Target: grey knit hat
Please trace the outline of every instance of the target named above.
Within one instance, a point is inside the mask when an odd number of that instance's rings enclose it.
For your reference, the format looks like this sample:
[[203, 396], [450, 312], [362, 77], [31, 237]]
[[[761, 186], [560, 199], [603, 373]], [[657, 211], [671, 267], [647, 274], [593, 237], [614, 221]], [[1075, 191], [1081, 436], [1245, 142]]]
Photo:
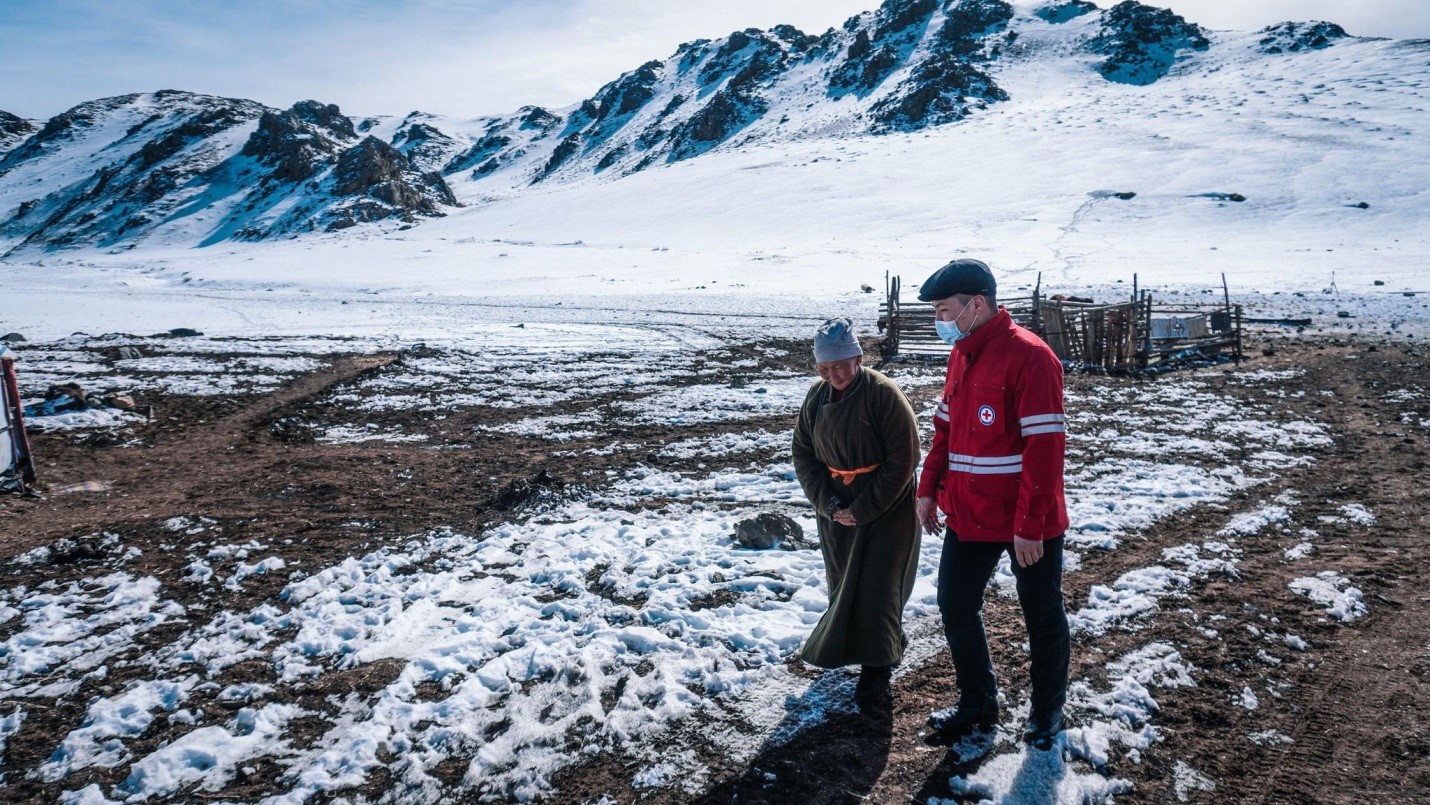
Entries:
[[817, 364], [862, 356], [863, 351], [852, 330], [852, 323], [849, 319], [841, 317], [829, 319], [819, 326], [814, 337], [814, 356]]

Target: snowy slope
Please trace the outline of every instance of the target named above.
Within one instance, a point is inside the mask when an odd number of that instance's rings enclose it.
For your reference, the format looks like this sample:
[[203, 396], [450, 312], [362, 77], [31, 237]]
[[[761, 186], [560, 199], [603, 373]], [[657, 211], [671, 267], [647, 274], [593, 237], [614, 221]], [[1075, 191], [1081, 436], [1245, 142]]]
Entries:
[[439, 176], [422, 172], [384, 141], [360, 136], [337, 108], [306, 100], [283, 112], [251, 102], [167, 90], [92, 101], [62, 113], [0, 158], [0, 250], [89, 246], [129, 248], [150, 237], [197, 246], [227, 239], [255, 239], [314, 229], [336, 230], [364, 221], [438, 214], [456, 203]]
[[[1424, 272], [1430, 167], [1423, 157], [1429, 43], [1337, 37], [1333, 25], [1288, 25], [1253, 33], [1209, 32], [1134, 3], [1096, 14], [1077, 4], [1016, 4], [994, 47], [984, 36], [975, 67], [1006, 96], [956, 121], [907, 131], [878, 129], [868, 115], [928, 52], [948, 13], [947, 5], [894, 2], [820, 38], [846, 42], [841, 60], [787, 59], [774, 88], [760, 89], [769, 111], [721, 144], [695, 157], [655, 163], [626, 175], [596, 168], [606, 152], [580, 149], [544, 180], [530, 184], [578, 114], [529, 108], [503, 118], [457, 121], [423, 115], [358, 121], [354, 132], [386, 140], [422, 171], [442, 162], [461, 207], [409, 229], [380, 224], [263, 243], [212, 243], [212, 224], [189, 221], [219, 214], [196, 205], [189, 216], [108, 251], [24, 248], [0, 262], [2, 279], [18, 301], [7, 327], [51, 334], [201, 324], [210, 332], [378, 332], [427, 337], [463, 326], [550, 320], [597, 325], [646, 319], [652, 307], [689, 314], [789, 316], [792, 328], [839, 309], [872, 321], [875, 297], [858, 294], [861, 283], [881, 288], [886, 270], [914, 283], [954, 254], [977, 254], [993, 262], [1008, 289], [1031, 285], [1041, 272], [1045, 287], [1108, 290], [1137, 273], [1144, 286], [1214, 286], [1225, 271], [1236, 294], [1268, 311], [1327, 316], [1336, 327], [1426, 319], [1423, 296], [1407, 302], [1400, 291], [1430, 292]], [[895, 11], [927, 7], [928, 14], [893, 38], [910, 43], [906, 61], [869, 95], [828, 97], [829, 79], [860, 32], [879, 29]], [[602, 142], [610, 146], [649, 129], [638, 120], [702, 72], [697, 65], [674, 77], [665, 61], [652, 97]], [[22, 164], [0, 176], [0, 218], [45, 171]], [[678, 50], [710, 63], [731, 43], [728, 39]], [[597, 96], [621, 109], [635, 71]], [[1361, 294], [1353, 302], [1318, 295], [1333, 283], [1341, 291]], [[747, 35], [744, 59], [776, 34]], [[1339, 310], [1363, 311], [1361, 319], [1336, 323]], [[1270, 298], [1294, 291], [1318, 293], [1314, 299]], [[551, 309], [554, 294], [567, 300], [558, 317]]]

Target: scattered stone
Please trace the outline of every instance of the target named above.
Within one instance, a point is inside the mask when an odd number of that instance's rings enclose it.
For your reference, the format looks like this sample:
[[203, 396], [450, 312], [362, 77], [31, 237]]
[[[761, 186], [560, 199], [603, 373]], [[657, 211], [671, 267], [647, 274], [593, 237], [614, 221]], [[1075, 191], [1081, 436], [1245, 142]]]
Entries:
[[1130, 0], [1126, 0], [1105, 12], [1098, 34], [1087, 42], [1086, 48], [1094, 53], [1107, 56], [1106, 60], [1098, 65], [1098, 70], [1108, 81], [1134, 85], [1150, 85], [1169, 73], [1179, 54], [1187, 50], [1205, 51], [1211, 46], [1201, 27], [1164, 8], [1157, 8]]
[[118, 359], [125, 360], [143, 358], [143, 353], [137, 347], [131, 346], [119, 346], [116, 352]]
[[1382, 280], [1376, 280], [1373, 282], [1374, 286], [1384, 286], [1385, 284], [1386, 283]]
[[751, 518], [739, 521], [734, 527], [737, 542], [744, 548], [760, 550], [771, 549], [782, 543], [794, 548], [805, 547], [803, 529], [792, 519], [784, 515], [763, 513]]
[[1323, 21], [1310, 21], [1304, 22], [1288, 21], [1272, 25], [1262, 29], [1263, 38], [1258, 43], [1260, 51], [1269, 54], [1277, 54], [1319, 49], [1329, 47], [1337, 40], [1349, 37], [1347, 33], [1340, 25]]
[[276, 420], [270, 427], [270, 432], [277, 440], [290, 444], [310, 444], [316, 442], [316, 429], [313, 424], [301, 415], [290, 415]]
[[1086, 0], [1066, 0], [1062, 2], [1057, 2], [1039, 8], [1033, 13], [1039, 18], [1052, 24], [1060, 24], [1065, 23], [1084, 15], [1099, 11], [1098, 6]]

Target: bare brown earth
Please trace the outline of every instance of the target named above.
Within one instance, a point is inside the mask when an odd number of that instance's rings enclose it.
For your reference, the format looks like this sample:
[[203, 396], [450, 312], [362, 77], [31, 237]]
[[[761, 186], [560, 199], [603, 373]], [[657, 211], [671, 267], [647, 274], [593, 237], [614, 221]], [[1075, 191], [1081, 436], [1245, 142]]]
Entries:
[[[1430, 418], [1427, 401], [1394, 402], [1385, 393], [1430, 377], [1424, 346], [1305, 340], [1252, 346], [1255, 368], [1302, 368], [1304, 375], [1257, 385], [1226, 383], [1228, 368], [1197, 370], [1226, 393], [1263, 401], [1269, 391], [1293, 417], [1325, 423], [1336, 440], [1308, 466], [1287, 468], [1273, 484], [1246, 491], [1220, 508], [1198, 506], [1106, 552], [1088, 551], [1066, 584], [1069, 602], [1086, 601], [1089, 586], [1161, 560], [1162, 549], [1209, 537], [1232, 517], [1284, 489], [1298, 490], [1293, 526], [1317, 529], [1316, 553], [1293, 567], [1282, 558], [1298, 538], [1281, 532], [1243, 541], [1239, 578], [1209, 577], [1159, 614], [1152, 635], [1175, 646], [1195, 668], [1197, 687], [1158, 690], [1160, 741], [1136, 763], [1119, 756], [1108, 772], [1137, 786], [1125, 801], [1177, 801], [1171, 766], [1182, 760], [1217, 782], [1216, 792], [1190, 791], [1193, 802], [1422, 802], [1430, 800], [1430, 579], [1425, 537], [1430, 533], [1430, 429], [1400, 422], [1403, 411]], [[270, 394], [211, 398], [147, 398], [157, 416], [124, 436], [130, 447], [102, 438], [41, 434], [33, 439], [46, 499], [0, 498], [0, 561], [40, 546], [53, 546], [50, 564], [5, 566], [0, 581], [10, 586], [89, 577], [116, 558], [102, 542], [105, 533], [143, 551], [129, 566], [175, 587], [187, 560], [160, 524], [169, 517], [203, 515], [217, 520], [226, 542], [265, 541], [267, 552], [309, 570], [431, 528], [447, 526], [475, 536], [536, 498], [656, 459], [663, 443], [727, 430], [789, 427], [782, 418], [676, 428], [612, 424], [599, 439], [557, 445], [520, 436], [470, 435], [473, 426], [532, 413], [472, 410], [442, 424], [456, 450], [386, 443], [318, 445], [279, 421], [325, 421], [323, 395], [404, 358], [392, 355], [338, 357]], [[713, 781], [706, 802], [900, 802], [950, 796], [949, 777], [976, 769], [923, 742], [923, 718], [955, 697], [946, 652], [897, 679], [892, 714], [835, 717], [741, 765], [708, 756]], [[115, 694], [144, 672], [142, 656], [177, 635], [187, 624], [159, 626], [66, 704], [30, 716], [8, 743], [0, 801], [54, 802], [61, 791], [99, 782], [106, 790], [123, 778], [120, 769], [87, 769], [51, 784], [27, 775], [81, 719], [88, 697]], [[557, 801], [636, 801], [630, 765], [609, 756], [571, 770], [555, 781]], [[1369, 615], [1343, 626], [1288, 589], [1289, 580], [1334, 568], [1364, 591]], [[987, 616], [999, 677], [1015, 696], [1026, 675], [1016, 603], [991, 596]], [[381, 688], [401, 667], [385, 661], [321, 677], [292, 693], [306, 709], [325, 713], [330, 692]], [[241, 592], [206, 590], [181, 600], [195, 618], [275, 599], [285, 580], [276, 575], [253, 578]], [[1073, 677], [1098, 678], [1109, 655], [1146, 643], [1148, 631], [1100, 637], [1095, 648], [1075, 639]], [[251, 802], [274, 792], [281, 770], [268, 761], [208, 798]], [[797, 357], [783, 362], [744, 346], [702, 356], [712, 367], [758, 356], [761, 365], [741, 370], [753, 378], [767, 368], [805, 368]], [[1307, 652], [1273, 651], [1274, 665], [1259, 655], [1270, 646], [1256, 631], [1300, 634], [1311, 645]], [[1321, 521], [1346, 503], [1364, 503], [1377, 517], [1374, 527]], [[573, 459], [553, 455], [614, 439], [650, 448]], [[228, 668], [221, 683], [274, 680], [262, 662]], [[1278, 692], [1250, 711], [1227, 704], [1246, 685]], [[130, 744], [137, 757], [169, 739], [157, 726]], [[1257, 745], [1247, 735], [1274, 728], [1294, 742]], [[110, 483], [109, 492], [56, 492], [92, 480]], [[1158, 382], [1073, 376], [1070, 385]], [[386, 788], [379, 777], [357, 794], [378, 798]], [[448, 776], [457, 785], [466, 764], [453, 763]], [[920, 386], [914, 403], [920, 408], [934, 389]], [[303, 746], [304, 723], [293, 724], [294, 745]], [[418, 420], [422, 412], [392, 412], [392, 419]], [[643, 802], [676, 799], [657, 793]]]

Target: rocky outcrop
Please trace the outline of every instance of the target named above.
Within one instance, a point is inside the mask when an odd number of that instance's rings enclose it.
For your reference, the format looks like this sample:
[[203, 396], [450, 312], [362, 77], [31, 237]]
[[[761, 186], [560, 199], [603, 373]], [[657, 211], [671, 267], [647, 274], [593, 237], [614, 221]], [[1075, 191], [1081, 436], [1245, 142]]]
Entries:
[[93, 126], [95, 120], [114, 110], [133, 102], [140, 95], [132, 94], [83, 103], [51, 118], [36, 132], [18, 147], [8, 152], [0, 160], [0, 177], [16, 165], [40, 157]]
[[1258, 42], [1258, 50], [1271, 55], [1321, 49], [1331, 46], [1338, 40], [1347, 38], [1348, 34], [1342, 27], [1333, 23], [1321, 21], [1303, 22], [1294, 22], [1288, 21], [1269, 26], [1261, 30], [1262, 37]]
[[450, 159], [441, 169], [442, 174], [449, 175], [470, 170], [474, 179], [493, 173], [518, 161], [527, 154], [527, 150], [534, 142], [542, 139], [560, 127], [564, 119], [540, 107], [524, 107], [512, 116], [495, 120], [488, 125], [482, 136], [467, 148]]
[[882, 83], [894, 70], [908, 59], [923, 35], [932, 15], [939, 7], [939, 0], [886, 0], [867, 22], [859, 17], [852, 18], [845, 23], [844, 30], [853, 35], [829, 78], [830, 97], [838, 98], [850, 93], [865, 97]]
[[871, 113], [879, 130], [909, 130], [956, 121], [988, 103], [1007, 99], [1007, 94], [978, 65], [989, 60], [996, 52], [998, 34], [1006, 29], [1013, 16], [1013, 7], [1001, 0], [963, 0], [949, 6], [928, 52], [911, 70], [908, 77], [891, 93], [872, 107]]
[[341, 229], [360, 223], [396, 217], [411, 222], [419, 215], [442, 216], [442, 205], [454, 206], [458, 203], [439, 173], [419, 173], [404, 154], [376, 137], [368, 136], [340, 155], [333, 173], [333, 194], [343, 197], [357, 197], [334, 206], [327, 229]]
[[462, 149], [462, 145], [432, 124], [421, 122], [413, 122], [399, 129], [393, 138], [392, 144], [404, 155], [414, 168], [425, 172], [440, 171], [456, 152]]
[[1180, 53], [1190, 50], [1206, 50], [1210, 45], [1201, 28], [1169, 10], [1144, 5], [1133, 0], [1126, 0], [1104, 13], [1100, 30], [1087, 44], [1088, 51], [1108, 57], [1097, 68], [1108, 81], [1136, 85], [1148, 85], [1165, 76], [1171, 69]]
[[1098, 5], [1086, 0], [1065, 0], [1061, 2], [1057, 2], [1037, 8], [1034, 12], [1035, 16], [1047, 22], [1054, 24], [1063, 24], [1079, 17], [1099, 11]]
[[7, 151], [27, 138], [36, 131], [36, 127], [30, 121], [0, 110], [0, 153]]
[[271, 110], [263, 112], [256, 131], [248, 138], [241, 153], [272, 169], [268, 178], [291, 182], [304, 181], [332, 163], [347, 144], [357, 136], [349, 120], [346, 127], [335, 123], [334, 118], [338, 111], [336, 106], [319, 104], [315, 101], [304, 101], [283, 112]]

